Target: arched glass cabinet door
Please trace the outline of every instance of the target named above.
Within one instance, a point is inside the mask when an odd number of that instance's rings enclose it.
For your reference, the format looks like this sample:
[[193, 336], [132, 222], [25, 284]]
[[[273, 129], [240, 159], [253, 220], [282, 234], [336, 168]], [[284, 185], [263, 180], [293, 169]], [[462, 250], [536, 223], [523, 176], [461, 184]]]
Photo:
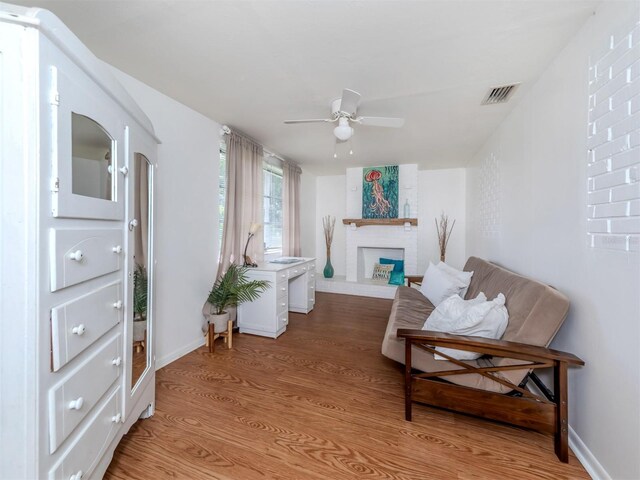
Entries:
[[78, 218], [108, 220], [124, 220], [124, 186], [126, 174], [124, 167], [125, 126], [116, 109], [112, 108], [112, 100], [101, 89], [95, 88], [88, 94], [85, 84], [52, 67], [44, 74], [50, 76], [49, 83], [57, 86], [59, 103], [51, 105], [50, 132], [43, 132], [43, 141], [49, 141], [52, 147], [51, 212], [56, 218]]

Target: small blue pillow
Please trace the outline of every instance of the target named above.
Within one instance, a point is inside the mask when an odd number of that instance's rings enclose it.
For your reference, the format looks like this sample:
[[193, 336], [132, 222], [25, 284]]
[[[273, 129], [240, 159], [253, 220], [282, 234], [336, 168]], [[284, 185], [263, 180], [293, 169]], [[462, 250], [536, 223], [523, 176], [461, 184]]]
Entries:
[[382, 265], [387, 264], [393, 264], [394, 268], [393, 272], [403, 272], [404, 270], [404, 261], [402, 260], [389, 259], [385, 258], [380, 258], [378, 262]]
[[395, 270], [390, 273], [390, 278], [388, 283], [391, 285], [404, 285], [405, 283], [405, 279], [404, 272], [396, 272]]

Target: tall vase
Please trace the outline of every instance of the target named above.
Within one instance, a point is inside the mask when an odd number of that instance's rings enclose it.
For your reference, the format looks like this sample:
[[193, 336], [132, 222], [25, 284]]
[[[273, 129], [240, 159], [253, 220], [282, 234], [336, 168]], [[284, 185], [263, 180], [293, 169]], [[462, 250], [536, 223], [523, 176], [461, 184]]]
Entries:
[[323, 271], [323, 274], [325, 278], [332, 278], [334, 274], [334, 269], [331, 263], [330, 254], [330, 248], [327, 248], [326, 254], [327, 258], [326, 264]]

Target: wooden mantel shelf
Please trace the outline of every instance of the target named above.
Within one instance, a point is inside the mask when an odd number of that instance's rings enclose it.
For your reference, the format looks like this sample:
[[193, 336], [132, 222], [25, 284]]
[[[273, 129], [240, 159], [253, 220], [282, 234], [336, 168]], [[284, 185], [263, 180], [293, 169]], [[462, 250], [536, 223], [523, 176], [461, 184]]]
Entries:
[[378, 226], [402, 226], [408, 223], [412, 226], [418, 226], [418, 218], [395, 218], [391, 219], [387, 218], [382, 218], [380, 219], [343, 219], [342, 221], [344, 225], [355, 224], [356, 227], [377, 225]]

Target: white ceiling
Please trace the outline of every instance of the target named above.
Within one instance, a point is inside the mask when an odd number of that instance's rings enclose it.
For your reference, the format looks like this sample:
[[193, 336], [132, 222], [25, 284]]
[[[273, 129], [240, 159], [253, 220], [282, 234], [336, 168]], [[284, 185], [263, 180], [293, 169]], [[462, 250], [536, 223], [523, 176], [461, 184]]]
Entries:
[[[100, 58], [149, 85], [217, 121], [244, 131], [278, 154], [301, 163], [304, 169], [317, 174], [342, 173], [346, 166], [403, 163], [418, 163], [422, 169], [464, 166], [517, 101], [593, 11], [597, 1], [568, 0], [544, 1], [343, 1], [216, 1], [140, 0], [130, 1], [30, 0], [17, 3], [41, 6], [54, 12]], [[353, 157], [341, 145], [334, 160], [334, 139], [330, 124], [283, 125], [283, 119], [324, 118], [329, 114], [331, 100], [339, 96], [345, 86], [362, 93], [360, 115], [405, 117], [407, 123], [400, 130], [358, 126], [352, 141]], [[512, 100], [505, 105], [479, 106], [489, 87], [522, 81]]]

